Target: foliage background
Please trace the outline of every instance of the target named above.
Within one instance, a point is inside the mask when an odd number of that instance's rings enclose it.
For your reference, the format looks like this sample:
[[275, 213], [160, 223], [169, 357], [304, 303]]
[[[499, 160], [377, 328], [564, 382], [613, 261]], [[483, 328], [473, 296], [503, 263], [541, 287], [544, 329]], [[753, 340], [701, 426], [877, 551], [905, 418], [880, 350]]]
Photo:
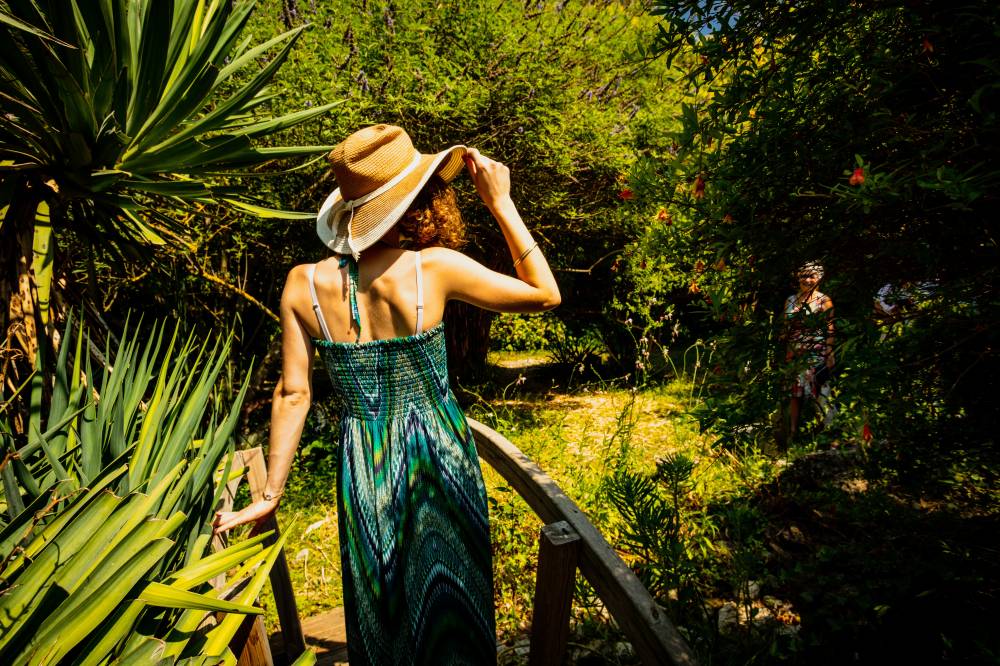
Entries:
[[[399, 122], [425, 151], [464, 141], [512, 165], [517, 200], [558, 271], [565, 302], [551, 328], [501, 321], [503, 344], [586, 353], [597, 329], [607, 376], [627, 377], [638, 392], [650, 378], [675, 377], [702, 429], [686, 454], [722, 462], [724, 481], [698, 486], [696, 471], [668, 438], [630, 457], [628, 427], [607, 436], [626, 453], [604, 458], [578, 486], [581, 502], [620, 545], [674, 618], [683, 622], [702, 652], [724, 663], [774, 660], [813, 663], [931, 654], [950, 659], [987, 659], [998, 653], [988, 622], [997, 610], [997, 458], [995, 445], [998, 307], [996, 292], [997, 97], [1000, 83], [996, 5], [983, 2], [887, 1], [849, 3], [677, 2], [652, 8], [630, 3], [384, 3], [338, 0], [330, 3], [264, 2], [250, 24], [262, 36], [311, 21], [275, 85], [274, 109], [291, 112], [342, 99], [335, 111], [280, 138], [287, 143], [333, 143], [368, 122]], [[170, 249], [144, 265], [91, 264], [73, 243], [62, 243], [70, 295], [85, 301], [114, 328], [130, 307], [234, 330], [237, 347], [227, 372], [239, 382], [254, 355], [262, 360], [252, 380], [242, 432], [258, 432], [276, 368], [276, 326], [271, 318], [288, 267], [322, 257], [311, 225], [208, 211], [191, 226], [190, 246]], [[827, 267], [823, 288], [834, 300], [837, 328], [836, 422], [830, 430], [811, 428], [786, 451], [780, 449], [789, 378], [797, 368], [785, 366], [781, 307], [799, 266], [813, 259]], [[804, 627], [794, 640], [742, 624], [734, 637], [722, 638], [718, 614], [724, 598], [747, 607], [751, 580], [794, 604]], [[495, 421], [548, 469], [580, 470], [573, 441], [548, 413], [539, 422], [492, 407]], [[530, 516], [506, 505], [493, 515], [510, 565], [499, 584], [511, 597], [503, 611], [514, 629], [524, 606]], [[319, 162], [276, 180], [244, 181], [260, 197], [294, 209], [313, 210], [333, 185]], [[299, 469], [316, 471], [320, 488], [302, 488], [306, 498], [329, 499], [331, 409], [320, 402], [309, 421]], [[478, 333], [450, 350], [463, 382], [472, 381], [485, 354], [491, 317], [460, 310], [447, 314]], [[498, 233], [465, 188], [472, 254], [505, 267]], [[898, 316], [874, 317], [873, 296], [887, 283], [909, 293]], [[833, 445], [856, 445], [849, 454], [815, 451]], [[489, 396], [506, 404], [506, 388]]]
[[[669, 111], [662, 105], [666, 67], [662, 60], [643, 61], [638, 50], [652, 38], [654, 22], [637, 3], [568, 4], [552, 2], [529, 5], [491, 0], [445, 4], [345, 2], [316, 3], [262, 2], [247, 29], [263, 35], [311, 22], [274, 82], [274, 110], [287, 113], [334, 101], [343, 101], [329, 115], [290, 130], [279, 138], [286, 143], [335, 143], [355, 129], [376, 122], [397, 123], [407, 129], [419, 150], [432, 151], [461, 141], [512, 166], [514, 195], [525, 219], [557, 271], [565, 300], [558, 316], [566, 320], [613, 321], [610, 275], [614, 257], [637, 232], [637, 223], [621, 198], [638, 130]], [[191, 248], [168, 254], [142, 267], [98, 266], [95, 291], [103, 309], [118, 313], [142, 303], [182, 319], [231, 327], [235, 310], [238, 349], [245, 360], [254, 354], [266, 358], [248, 404], [273, 377], [277, 330], [272, 319], [286, 270], [296, 263], [319, 260], [326, 252], [316, 241], [312, 223], [236, 216], [221, 211], [193, 226]], [[334, 184], [322, 161], [283, 177], [249, 184], [258, 197], [297, 210], [315, 210]], [[450, 339], [453, 370], [466, 382], [481, 376], [492, 316], [457, 304], [446, 315], [472, 334]], [[494, 223], [461, 177], [458, 184], [469, 231], [469, 252], [487, 264], [505, 271], [507, 251]]]

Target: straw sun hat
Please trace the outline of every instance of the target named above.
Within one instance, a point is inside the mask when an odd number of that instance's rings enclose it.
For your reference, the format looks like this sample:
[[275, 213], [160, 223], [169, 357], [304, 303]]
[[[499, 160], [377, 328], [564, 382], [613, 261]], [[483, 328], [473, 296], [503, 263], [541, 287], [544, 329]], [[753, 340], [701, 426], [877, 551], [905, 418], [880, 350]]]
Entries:
[[381, 124], [362, 129], [352, 134], [334, 148], [329, 157], [338, 186], [324, 201], [317, 216], [317, 233], [324, 244], [338, 254], [353, 255], [356, 260], [362, 251], [377, 242], [403, 215], [424, 186], [435, 173], [447, 183], [455, 178], [463, 168], [466, 146], [456, 145], [436, 154], [424, 155], [417, 151], [405, 131], [396, 126]]

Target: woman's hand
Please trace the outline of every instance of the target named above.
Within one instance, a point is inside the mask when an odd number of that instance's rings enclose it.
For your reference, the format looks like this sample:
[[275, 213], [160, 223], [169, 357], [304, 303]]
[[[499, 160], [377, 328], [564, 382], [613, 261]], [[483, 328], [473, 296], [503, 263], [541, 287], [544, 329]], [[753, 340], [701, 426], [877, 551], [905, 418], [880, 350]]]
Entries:
[[217, 511], [213, 523], [213, 530], [215, 534], [221, 534], [237, 526], [255, 521], [254, 532], [258, 531], [264, 522], [275, 513], [279, 502], [277, 498], [271, 500], [261, 500], [253, 503], [236, 512], [229, 512]]
[[510, 198], [510, 172], [508, 167], [501, 163], [484, 156], [475, 148], [469, 148], [464, 157], [467, 168], [479, 195], [487, 207], [494, 210]]

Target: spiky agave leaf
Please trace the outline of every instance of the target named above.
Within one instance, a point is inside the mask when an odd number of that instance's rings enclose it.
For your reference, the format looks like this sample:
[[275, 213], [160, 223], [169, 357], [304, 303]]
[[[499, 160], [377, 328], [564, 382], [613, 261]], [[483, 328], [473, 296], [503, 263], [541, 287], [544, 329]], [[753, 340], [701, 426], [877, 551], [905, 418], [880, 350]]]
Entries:
[[[215, 382], [225, 361], [229, 341], [212, 344], [154, 325], [150, 336], [138, 326], [127, 328], [99, 381], [81, 359], [84, 331], [69, 323], [57, 361], [49, 410], [43, 409], [44, 391], [33, 391], [32, 411], [38, 414], [33, 438], [9, 458], [21, 462], [36, 487], [35, 494], [23, 490], [14, 473], [4, 475], [5, 487], [0, 499], [11, 507], [11, 495], [32, 500], [0, 532], [0, 663], [29, 664], [66, 660], [100, 664], [106, 657], [125, 654], [181, 657], [191, 642], [221, 644], [240, 623], [224, 622], [200, 638], [195, 632], [209, 612], [256, 614], [246, 589], [258, 590], [282, 543], [264, 545], [270, 535], [263, 535], [207, 556], [211, 513], [232, 467], [232, 439], [247, 383], [226, 410], [214, 396]], [[220, 599], [217, 591], [204, 589], [208, 580], [235, 569], [235, 579], [251, 577], [238, 599]], [[87, 401], [75, 395], [81, 385], [94, 389]]]
[[[0, 10], [0, 34], [11, 46], [0, 55], [0, 89], [10, 110], [0, 120], [0, 171], [23, 181], [49, 182], [61, 201], [80, 200], [83, 206], [64, 206], [70, 213], [53, 217], [53, 225], [81, 226], [82, 235], [120, 245], [158, 243], [171, 234], [184, 233], [175, 216], [155, 214], [163, 209], [197, 211], [207, 204], [232, 202], [252, 211], [258, 203], [247, 199], [226, 179], [215, 174], [246, 172], [265, 162], [326, 152], [330, 146], [259, 146], [255, 142], [327, 113], [337, 102], [276, 117], [266, 114], [267, 86], [288, 57], [305, 26], [297, 27], [251, 48], [239, 38], [256, 3], [252, 0], [207, 3], [203, 0], [71, 2], [71, 12], [63, 0], [15, 0]], [[295, 215], [285, 211], [270, 211], [272, 215]]]

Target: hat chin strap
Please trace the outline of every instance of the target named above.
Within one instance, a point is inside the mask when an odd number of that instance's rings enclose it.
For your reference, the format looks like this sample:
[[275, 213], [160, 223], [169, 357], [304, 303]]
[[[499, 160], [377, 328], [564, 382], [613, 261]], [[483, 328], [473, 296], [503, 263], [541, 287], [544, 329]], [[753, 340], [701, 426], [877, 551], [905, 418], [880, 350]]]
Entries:
[[411, 163], [390, 180], [372, 192], [352, 200], [343, 200], [341, 209], [337, 211], [334, 224], [339, 225], [342, 216], [349, 211], [350, 215], [347, 224], [347, 243], [355, 260], [359, 259], [361, 250], [357, 249], [353, 241], [352, 225], [355, 208], [383, 194], [400, 183], [403, 179], [415, 170], [419, 166], [422, 155], [416, 150]]

